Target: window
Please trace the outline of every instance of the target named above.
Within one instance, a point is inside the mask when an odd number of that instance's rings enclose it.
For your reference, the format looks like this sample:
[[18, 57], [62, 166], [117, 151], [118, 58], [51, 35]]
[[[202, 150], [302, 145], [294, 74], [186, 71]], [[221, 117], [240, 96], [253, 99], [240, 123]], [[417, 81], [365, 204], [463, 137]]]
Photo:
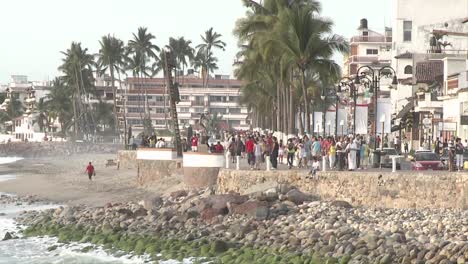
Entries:
[[138, 101], [138, 96], [128, 96], [128, 101]]
[[210, 101], [213, 102], [225, 102], [226, 100], [226, 96], [210, 96]]
[[154, 112], [159, 113], [165, 113], [165, 108], [155, 108], [156, 111]]
[[164, 100], [164, 96], [155, 96], [155, 100], [158, 102], [163, 102]]
[[241, 113], [241, 109], [239, 108], [230, 108], [229, 111], [230, 114], [240, 114]]
[[180, 98], [181, 101], [189, 101], [189, 96], [187, 95], [181, 95]]
[[204, 108], [200, 107], [197, 107], [193, 110], [195, 110], [195, 113], [203, 113], [204, 112]]
[[182, 113], [188, 113], [189, 111], [189, 107], [181, 107], [180, 109], [179, 107], [179, 112]]
[[377, 55], [378, 53], [378, 49], [367, 49], [366, 52], [367, 55]]
[[211, 108], [210, 111], [212, 114], [218, 113], [219, 114], [225, 114], [226, 112], [226, 108]]
[[240, 122], [241, 124], [240, 120], [229, 120], [228, 122], [231, 127], [234, 126], [240, 126]]
[[198, 101], [203, 102], [204, 100], [204, 96], [196, 96], [194, 97], [195, 101]]
[[142, 108], [138, 109], [140, 108], [134, 107], [129, 107], [128, 109], [128, 113], [141, 113], [139, 112], [143, 113], [144, 111], [144, 109]]
[[412, 66], [411, 65], [407, 65], [404, 69], [404, 74], [412, 74], [413, 73]]
[[412, 41], [412, 21], [403, 21], [403, 41]]
[[229, 101], [232, 102], [238, 102], [239, 100], [239, 96], [229, 96]]
[[137, 119], [128, 119], [128, 124], [131, 125], [137, 125], [141, 124], [141, 120]]
[[165, 120], [155, 120], [154, 124], [155, 123], [157, 125], [165, 125]]

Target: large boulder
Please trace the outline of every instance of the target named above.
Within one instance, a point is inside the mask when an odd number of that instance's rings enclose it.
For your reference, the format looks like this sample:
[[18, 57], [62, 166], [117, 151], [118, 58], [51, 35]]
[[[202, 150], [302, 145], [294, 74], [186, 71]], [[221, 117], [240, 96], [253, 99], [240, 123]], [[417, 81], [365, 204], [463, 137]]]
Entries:
[[177, 190], [179, 191], [175, 191], [170, 194], [170, 197], [174, 199], [177, 199], [178, 198], [187, 196], [188, 194], [186, 190]]
[[264, 220], [268, 218], [269, 214], [269, 209], [268, 204], [263, 202], [257, 201], [248, 201], [239, 205], [235, 204], [230, 204], [229, 207], [229, 213], [232, 214], [246, 215], [257, 219], [258, 220]]
[[349, 203], [345, 201], [340, 200], [336, 200], [332, 202], [331, 201], [331, 205], [336, 207], [349, 208], [347, 209], [352, 208], [352, 205]]
[[3, 239], [1, 240], [4, 241], [8, 240], [13, 239], [13, 237], [10, 232], [6, 232]]
[[207, 208], [203, 210], [200, 215], [203, 220], [205, 221], [209, 221], [213, 218], [220, 215], [226, 215], [228, 212], [227, 208], [221, 209], [209, 208]]
[[312, 196], [309, 195], [302, 192], [297, 189], [293, 189], [293, 190], [288, 191], [286, 195], [287, 199], [297, 205], [303, 204], [304, 202], [313, 200]]
[[154, 196], [156, 197], [150, 197], [143, 200], [139, 202], [139, 204], [149, 211], [150, 210], [157, 210], [162, 207], [162, 206], [164, 202], [162, 198], [158, 196]]
[[242, 196], [238, 194], [223, 194], [219, 195], [212, 195], [205, 198], [199, 200], [195, 202], [195, 204], [199, 211], [202, 211], [207, 208], [213, 208], [219, 210], [228, 208], [227, 207], [227, 203], [234, 204], [240, 204], [245, 202], [249, 199], [248, 198], [247, 196]]

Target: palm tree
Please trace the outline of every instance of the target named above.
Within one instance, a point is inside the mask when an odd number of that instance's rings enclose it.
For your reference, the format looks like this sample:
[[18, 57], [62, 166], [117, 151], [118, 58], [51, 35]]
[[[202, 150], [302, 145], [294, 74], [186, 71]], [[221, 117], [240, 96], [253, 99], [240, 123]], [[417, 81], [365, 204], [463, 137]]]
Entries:
[[64, 136], [67, 134], [68, 128], [72, 125], [72, 121], [74, 121], [74, 113], [72, 113], [73, 103], [73, 91], [70, 87], [66, 86], [63, 80], [59, 78], [55, 78], [52, 84], [52, 87], [49, 94], [47, 96], [47, 108], [49, 112], [49, 117], [57, 117], [60, 124], [60, 129]]
[[110, 75], [111, 79], [111, 83], [113, 91], [113, 103], [114, 101], [113, 112], [116, 126], [115, 127], [117, 130], [118, 128], [117, 105], [116, 100], [117, 93], [115, 83], [115, 70], [122, 70], [124, 65], [125, 49], [123, 41], [110, 35], [106, 35], [108, 36], [103, 36], [101, 40], [99, 41], [100, 45], [100, 51], [99, 49], [97, 64], [102, 68], [102, 72], [105, 72], [108, 68]]
[[[74, 87], [72, 104], [73, 108], [74, 134], [76, 138], [83, 129], [88, 130], [88, 133], [91, 133], [89, 122], [94, 122], [92, 114], [89, 111], [89, 93], [95, 92], [93, 72], [93, 67], [96, 65], [94, 61], [94, 56], [88, 53], [88, 49], [80, 47], [82, 43], [72, 42], [71, 47], [62, 53], [66, 57], [62, 59], [63, 63], [59, 68], [64, 74], [63, 80], [66, 86]], [[84, 98], [84, 102], [88, 102], [88, 106], [82, 103]]]
[[[153, 59], [158, 60], [157, 52], [161, 51], [159, 47], [153, 43], [155, 36], [148, 32], [146, 27], [139, 27], [137, 34], [133, 33], [133, 39], [128, 42], [128, 47], [130, 52], [136, 57], [133, 58], [139, 58], [138, 61], [142, 64], [139, 67], [139, 76], [141, 79], [144, 75], [146, 77], [150, 76], [149, 68], [150, 60]], [[145, 93], [145, 120], [142, 120], [144, 124], [149, 123], [146, 121], [151, 120], [148, 103], [147, 100], [147, 86], [144, 87]], [[147, 127], [145, 129], [148, 134], [151, 128]]]
[[208, 83], [208, 77], [210, 72], [212, 72], [218, 68], [217, 61], [219, 60], [215, 57], [214, 57], [212, 52], [206, 53], [203, 50], [199, 49], [196, 54], [193, 61], [193, 67], [196, 69], [201, 69], [203, 82], [204, 87], [206, 87]]
[[186, 39], [184, 37], [180, 37], [177, 39], [171, 37], [169, 40], [169, 43], [168, 47], [174, 55], [176, 62], [176, 74], [177, 72], [176, 78], [178, 78], [178, 76], [180, 68], [182, 68], [182, 75], [184, 75], [185, 69], [185, 68], [188, 64], [188, 62], [193, 60], [194, 58], [194, 50], [191, 46], [192, 41], [188, 40], [184, 40]]
[[201, 49], [203, 52], [208, 53], [212, 50], [213, 46], [215, 48], [222, 49], [224, 52], [226, 45], [226, 43], [222, 41], [221, 40], [222, 35], [218, 33], [213, 31], [213, 28], [208, 29], [210, 30], [205, 31], [205, 36], [201, 35], [201, 40], [202, 38], [203, 43], [196, 46], [197, 49]]
[[[205, 35], [201, 35], [202, 43], [196, 46], [197, 50], [197, 54], [196, 55], [195, 60], [199, 62], [206, 62], [206, 65], [201, 65], [201, 69], [204, 86], [205, 88], [208, 84], [209, 74], [210, 70], [216, 69], [218, 67], [214, 68], [212, 62], [216, 62], [217, 60], [213, 55], [212, 48], [216, 48], [221, 49], [224, 51], [227, 44], [221, 40], [222, 35], [218, 33], [213, 31], [213, 28], [208, 29], [210, 30], [205, 31]], [[211, 63], [211, 65], [208, 64]]]
[[34, 122], [38, 124], [40, 131], [40, 132], [44, 132], [44, 128], [45, 128], [49, 127], [49, 123], [48, 110], [49, 112], [48, 102], [44, 100], [46, 98], [40, 98], [36, 105], [35, 106], [35, 112], [37, 113], [36, 118]]
[[[272, 34], [268, 44], [281, 48], [281, 59], [286, 62], [293, 63], [298, 70], [301, 77], [301, 84], [303, 104], [305, 116], [305, 126], [308, 132], [310, 128], [309, 101], [309, 94], [308, 87], [306, 82], [307, 74], [318, 74], [320, 79], [321, 74], [327, 72], [332, 75], [340, 76], [340, 66], [331, 59], [332, 55], [336, 51], [347, 53], [350, 45], [340, 36], [331, 34], [331, 30], [333, 23], [316, 15], [317, 10], [321, 10], [318, 1], [314, 5], [303, 5], [297, 4], [292, 6], [292, 8], [284, 9], [280, 12], [278, 17], [279, 21], [275, 26], [275, 34]], [[312, 96], [319, 97], [317, 93]]]

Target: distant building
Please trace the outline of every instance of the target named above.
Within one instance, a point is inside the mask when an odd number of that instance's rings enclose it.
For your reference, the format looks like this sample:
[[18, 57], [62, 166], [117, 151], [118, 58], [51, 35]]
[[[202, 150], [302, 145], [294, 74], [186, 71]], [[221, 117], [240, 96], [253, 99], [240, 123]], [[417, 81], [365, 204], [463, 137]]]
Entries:
[[[220, 125], [226, 130], [230, 128], [237, 129], [246, 129], [250, 128], [250, 121], [248, 118], [248, 108], [239, 103], [241, 81], [230, 79], [229, 76], [218, 75], [208, 80], [207, 87], [204, 87], [202, 79], [192, 75], [181, 77], [177, 80], [180, 84], [179, 89], [180, 101], [177, 105], [179, 124], [180, 127], [187, 127], [191, 124], [194, 129], [200, 129], [199, 122], [201, 115], [208, 113], [214, 115], [216, 112], [222, 121]], [[127, 78], [122, 93], [123, 100], [119, 100], [120, 104], [120, 120], [123, 121], [123, 115], [125, 114], [128, 126], [132, 126], [134, 130], [142, 130], [143, 126], [141, 116], [144, 116], [146, 106], [149, 110], [150, 116], [153, 126], [157, 129], [163, 129], [168, 128], [171, 117], [169, 111], [169, 97], [164, 78]]]
[[368, 28], [368, 23], [367, 19], [361, 19], [359, 28], [357, 30], [357, 34], [350, 39], [350, 47], [351, 49], [349, 54], [345, 56], [344, 61], [343, 75], [348, 76], [355, 75], [360, 66], [379, 67], [391, 65], [392, 28], [386, 28], [384, 33], [379, 33]]
[[[460, 119], [468, 102], [468, 96], [463, 95], [466, 87], [466, 81], [459, 79], [467, 76], [468, 26], [465, 22], [468, 15], [468, 0], [448, 0], [444, 1], [434, 0], [395, 0], [393, 12], [392, 65], [396, 69], [399, 80], [398, 90], [391, 90], [391, 96], [397, 119], [404, 121], [410, 114], [414, 122], [413, 129], [404, 129], [405, 136], [412, 139], [417, 149], [426, 139], [432, 140], [437, 137], [447, 138], [454, 134], [468, 139], [468, 122], [463, 126]], [[427, 119], [431, 119], [429, 125], [423, 124]], [[466, 108], [468, 112], [468, 103]]]

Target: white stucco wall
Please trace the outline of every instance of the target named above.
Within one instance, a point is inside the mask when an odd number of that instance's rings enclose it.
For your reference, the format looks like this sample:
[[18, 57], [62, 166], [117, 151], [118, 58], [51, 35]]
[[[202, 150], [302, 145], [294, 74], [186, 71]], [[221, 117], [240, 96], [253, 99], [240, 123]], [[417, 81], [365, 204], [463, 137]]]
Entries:
[[137, 159], [140, 160], [175, 160], [177, 157], [177, 153], [171, 149], [138, 149], [137, 152]]
[[186, 152], [183, 156], [183, 166], [189, 168], [221, 168], [225, 166], [225, 155], [221, 154], [213, 154], [194, 152]]

